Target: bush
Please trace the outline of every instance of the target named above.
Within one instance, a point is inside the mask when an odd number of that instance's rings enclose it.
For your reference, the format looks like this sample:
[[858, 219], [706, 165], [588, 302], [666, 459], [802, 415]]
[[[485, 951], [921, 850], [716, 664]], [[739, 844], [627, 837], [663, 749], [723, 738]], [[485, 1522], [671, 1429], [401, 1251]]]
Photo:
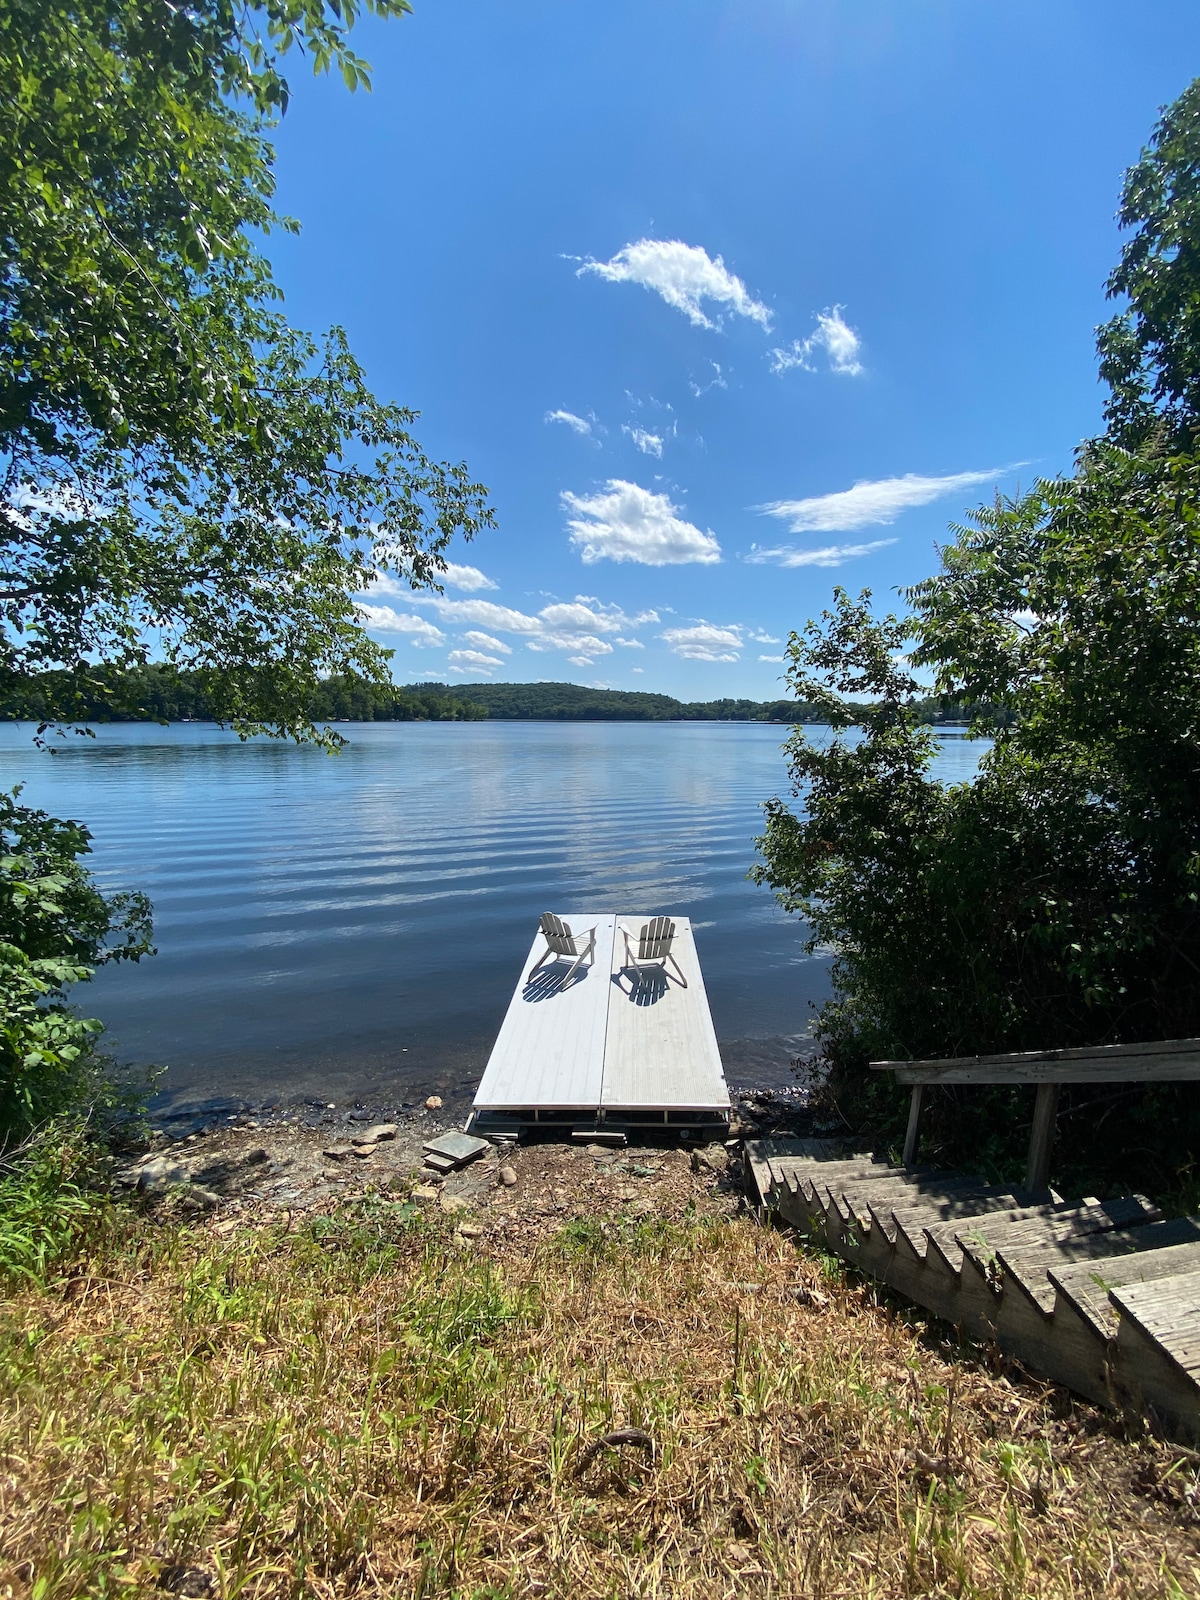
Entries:
[[98, 966], [111, 961], [136, 960], [150, 951], [150, 906], [143, 894], [102, 895], [80, 860], [90, 851], [90, 834], [80, 825], [19, 804], [19, 790], [0, 793], [0, 1145], [12, 1147], [50, 1119], [86, 1108], [102, 1118], [130, 1105], [132, 1088], [98, 1047], [102, 1023], [78, 1015], [66, 1000], [68, 987], [91, 977]]

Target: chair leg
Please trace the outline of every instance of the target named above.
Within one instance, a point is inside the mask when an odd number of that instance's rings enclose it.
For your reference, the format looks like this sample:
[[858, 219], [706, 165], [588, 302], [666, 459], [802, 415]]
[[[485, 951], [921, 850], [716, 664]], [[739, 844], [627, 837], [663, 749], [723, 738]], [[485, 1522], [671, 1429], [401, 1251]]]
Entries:
[[552, 953], [548, 945], [547, 949], [531, 969], [525, 981], [527, 983], [531, 981], [536, 973], [546, 962]]
[[[668, 954], [668, 958], [678, 974], [678, 981], [685, 990], [688, 986], [686, 978], [683, 973], [676, 958], [672, 954]], [[664, 960], [663, 969], [665, 978], [666, 975], [666, 960]]]

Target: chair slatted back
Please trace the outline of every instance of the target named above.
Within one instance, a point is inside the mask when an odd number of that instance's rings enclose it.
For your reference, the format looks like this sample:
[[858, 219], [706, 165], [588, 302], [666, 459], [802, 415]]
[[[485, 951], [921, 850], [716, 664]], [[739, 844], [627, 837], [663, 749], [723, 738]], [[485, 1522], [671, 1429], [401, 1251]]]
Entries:
[[669, 953], [676, 929], [674, 923], [664, 916], [655, 918], [641, 928], [639, 936], [638, 953], [638, 960], [664, 959]]
[[551, 913], [544, 913], [541, 918], [540, 929], [552, 953], [573, 957], [576, 953], [575, 946], [575, 938], [569, 927], [561, 918]]

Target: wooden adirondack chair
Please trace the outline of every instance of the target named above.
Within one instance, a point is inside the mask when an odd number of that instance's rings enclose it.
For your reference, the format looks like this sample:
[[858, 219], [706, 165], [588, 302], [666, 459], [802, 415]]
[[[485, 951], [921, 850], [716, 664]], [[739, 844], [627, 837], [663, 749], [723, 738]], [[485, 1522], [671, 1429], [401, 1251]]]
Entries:
[[674, 968], [680, 985], [686, 989], [687, 981], [672, 951], [672, 944], [676, 931], [675, 925], [668, 917], [660, 916], [643, 925], [636, 937], [636, 950], [634, 946], [635, 938], [628, 929], [621, 928], [625, 944], [626, 959], [622, 970], [638, 973], [646, 968], [657, 968], [662, 971], [664, 982], [668, 979], [667, 966], [668, 961]]
[[[547, 944], [547, 950], [531, 969], [526, 982], [531, 981], [538, 970], [550, 960], [570, 960], [574, 963], [561, 982], [568, 983], [585, 959], [590, 956], [594, 963], [596, 926], [574, 935], [567, 923], [553, 913], [543, 913], [540, 922], [540, 931]], [[582, 951], [577, 948], [580, 941], [585, 941]]]

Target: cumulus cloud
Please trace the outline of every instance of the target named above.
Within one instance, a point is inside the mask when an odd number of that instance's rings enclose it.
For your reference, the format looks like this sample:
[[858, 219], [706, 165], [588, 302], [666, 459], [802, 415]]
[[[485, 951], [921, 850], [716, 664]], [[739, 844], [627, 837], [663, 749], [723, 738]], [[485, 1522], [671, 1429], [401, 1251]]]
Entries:
[[757, 657], [759, 662], [765, 662], [778, 663], [780, 659], [779, 655], [761, 654]]
[[714, 662], [737, 662], [742, 645], [740, 630], [732, 626], [720, 627], [701, 622], [694, 626], [668, 629], [660, 636], [675, 654], [686, 659]]
[[504, 664], [500, 658], [474, 650], [454, 650], [449, 653], [447, 659], [451, 672], [460, 673], [475, 671], [488, 674]]
[[622, 432], [629, 436], [638, 450], [645, 454], [661, 459], [663, 454], [664, 442], [663, 436], [654, 433], [635, 425], [622, 424]]
[[823, 352], [832, 371], [845, 376], [859, 376], [864, 369], [859, 359], [861, 344], [860, 336], [842, 319], [842, 306], [836, 305], [816, 315], [817, 329], [805, 340], [795, 340], [787, 347], [773, 349], [770, 353], [771, 372], [781, 373], [794, 368], [815, 371], [814, 361], [819, 352]]
[[441, 575], [441, 580], [444, 584], [464, 592], [474, 592], [498, 589], [499, 585], [474, 566], [457, 564], [450, 561]]
[[453, 625], [478, 624], [490, 632], [473, 629], [463, 634], [467, 642], [487, 650], [511, 653], [510, 648], [494, 634], [517, 634], [531, 650], [542, 652], [586, 653], [590, 656], [612, 654], [613, 646], [607, 641], [607, 635], [627, 635], [630, 629], [660, 621], [657, 612], [649, 609], [630, 615], [617, 605], [606, 605], [592, 597], [578, 596], [572, 601], [553, 601], [533, 615], [483, 599], [458, 600], [436, 595], [416, 595], [413, 602], [431, 608], [443, 622]]
[[640, 649], [644, 649], [645, 647], [642, 641], [632, 638], [627, 638], [617, 637], [614, 642], [618, 646], [626, 648]]
[[764, 644], [777, 644], [782, 642], [780, 638], [770, 635], [762, 630], [749, 629], [747, 633], [748, 638], [754, 642]]
[[570, 663], [580, 667], [584, 667], [594, 665], [592, 659], [587, 656], [581, 655], [575, 655], [567, 658]]
[[527, 649], [539, 652], [554, 650], [586, 650], [591, 656], [612, 654], [613, 646], [605, 640], [584, 634], [561, 634], [547, 633], [527, 642]]
[[804, 499], [775, 501], [753, 508], [762, 513], [786, 521], [793, 532], [812, 531], [836, 532], [851, 531], [868, 526], [893, 523], [900, 514], [909, 509], [926, 505], [957, 492], [994, 480], [1012, 469], [1000, 467], [979, 471], [971, 471], [937, 477], [912, 474], [881, 480], [861, 480], [847, 490]]
[[410, 641], [413, 645], [439, 645], [445, 643], [445, 635], [426, 619], [415, 615], [399, 613], [390, 607], [358, 603], [357, 608], [365, 626], [378, 632], [414, 635]]
[[834, 545], [806, 550], [788, 546], [766, 549], [753, 545], [750, 554], [744, 559], [755, 564], [774, 564], [787, 568], [814, 567], [833, 568], [899, 542], [895, 537], [866, 543]]
[[549, 423], [555, 422], [564, 424], [576, 433], [582, 436], [590, 435], [592, 431], [592, 425], [590, 421], [564, 409], [547, 410], [544, 416], [544, 422]]
[[564, 508], [576, 514], [568, 520], [571, 541], [587, 564], [606, 559], [655, 566], [691, 563], [712, 564], [720, 561], [720, 546], [715, 536], [682, 519], [667, 495], [653, 492], [627, 481], [615, 479], [607, 482], [604, 492], [582, 497], [565, 491], [560, 497]]
[[511, 647], [502, 641], [486, 633], [478, 631], [467, 631], [464, 635], [465, 641], [478, 649], [496, 651], [506, 654], [511, 654]]
[[682, 241], [641, 239], [624, 247], [605, 263], [588, 258], [578, 269], [577, 275], [591, 273], [611, 282], [634, 282], [660, 295], [667, 304], [684, 313], [694, 325], [712, 330], [722, 324], [719, 316], [713, 321], [701, 307], [707, 301], [769, 329], [771, 318], [770, 309], [751, 295], [742, 280], [727, 269], [721, 256], [712, 259], [702, 247], [690, 246]]
[[[442, 571], [435, 574], [437, 580], [446, 586], [466, 592], [495, 590], [500, 586], [480, 570], [473, 566], [449, 562]], [[397, 597], [411, 601], [419, 595], [403, 577], [397, 577], [384, 573], [376, 577], [365, 592], [368, 596], [381, 595]]]

